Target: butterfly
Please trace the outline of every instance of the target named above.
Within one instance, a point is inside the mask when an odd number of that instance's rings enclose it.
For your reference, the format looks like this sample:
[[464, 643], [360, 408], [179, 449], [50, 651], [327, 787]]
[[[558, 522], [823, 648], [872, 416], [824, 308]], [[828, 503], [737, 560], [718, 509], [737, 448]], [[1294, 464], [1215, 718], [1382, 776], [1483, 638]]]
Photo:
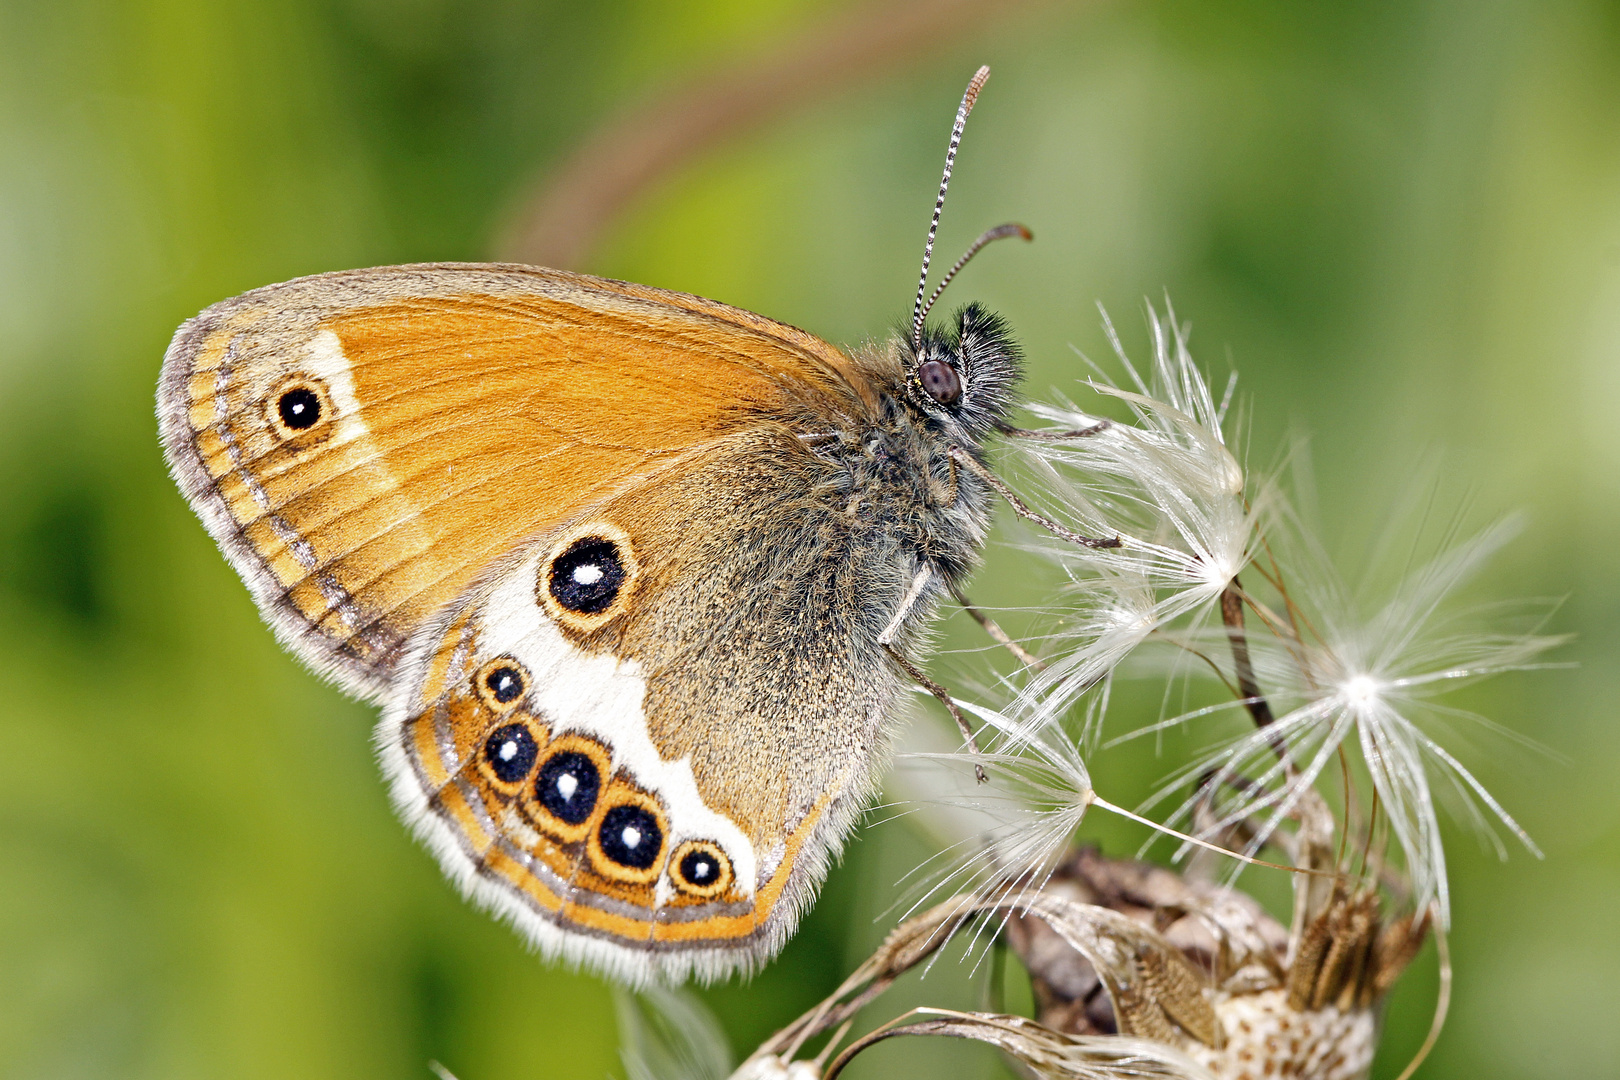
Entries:
[[931, 612], [977, 563], [994, 494], [982, 447], [1014, 405], [1019, 353], [1001, 319], [970, 304], [944, 329], [926, 324], [934, 299], [976, 250], [1023, 227], [990, 229], [924, 301], [932, 247], [956, 150], [987, 68], [976, 74], [956, 115], [909, 334], [848, 352], [785, 324], [691, 295], [519, 264], [422, 264], [323, 274], [255, 290], [213, 306], [180, 327], [165, 357], [157, 396], [162, 442], [173, 476], [285, 646], [348, 691], [382, 705], [375, 743], [398, 810], [468, 897], [510, 922], [539, 951], [637, 985], [755, 969], [786, 942], [872, 792], [884, 761], [894, 699], [914, 666]]

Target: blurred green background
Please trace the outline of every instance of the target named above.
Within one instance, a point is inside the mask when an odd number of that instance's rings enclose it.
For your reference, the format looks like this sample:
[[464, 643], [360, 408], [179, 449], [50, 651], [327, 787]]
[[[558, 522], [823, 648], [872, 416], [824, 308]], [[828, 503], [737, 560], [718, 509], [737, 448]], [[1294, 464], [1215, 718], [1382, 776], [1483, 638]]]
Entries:
[[[595, 979], [540, 966], [508, 931], [461, 902], [391, 814], [369, 748], [371, 717], [283, 655], [164, 472], [151, 415], [154, 377], [174, 326], [214, 300], [295, 275], [371, 264], [491, 257], [515, 214], [575, 147], [614, 116], [744, 59], [782, 51], [860, 8], [847, 0], [199, 2], [195, 0], [0, 0], [0, 910], [0, 1077], [425, 1077], [432, 1057], [466, 1080], [605, 1075], [618, 1068], [611, 993]], [[1530, 527], [1489, 573], [1480, 596], [1567, 596], [1551, 628], [1580, 635], [1561, 655], [1581, 668], [1505, 679], [1466, 699], [1563, 758], [1480, 738], [1464, 755], [1547, 851], [1501, 863], [1460, 829], [1452, 833], [1458, 985], [1451, 1023], [1422, 1077], [1610, 1076], [1620, 1058], [1620, 794], [1620, 671], [1620, 254], [1620, 5], [1593, 0], [1159, 1], [950, 4], [927, 34], [736, 132], [650, 184], [574, 267], [712, 296], [847, 342], [882, 334], [906, 312], [951, 113], [976, 64], [996, 68], [965, 141], [940, 242], [947, 261], [986, 225], [1017, 218], [1038, 241], [991, 249], [952, 290], [1005, 313], [1029, 350], [1032, 392], [1068, 386], [1083, 372], [1070, 346], [1100, 357], [1099, 300], [1140, 348], [1142, 297], [1170, 296], [1212, 371], [1241, 370], [1259, 463], [1294, 430], [1310, 431], [1323, 519], [1350, 554], [1422, 459], [1484, 519], [1522, 507]], [[785, 957], [754, 982], [704, 992], [742, 1052], [830, 988], [879, 936], [898, 878], [928, 851], [903, 821], [863, 832]], [[1376, 1075], [1393, 1076], [1423, 1035], [1434, 985], [1432, 952], [1394, 998]], [[869, 1055], [866, 1075], [999, 1075], [988, 1052], [893, 1043]], [[973, 593], [995, 604], [1035, 603], [1048, 585], [1011, 550], [993, 550]], [[1126, 755], [1097, 779], [1116, 802], [1138, 797], [1165, 763]], [[972, 1001], [961, 970], [938, 967], [927, 1000]], [[947, 647], [981, 643], [959, 616], [947, 621]], [[938, 660], [943, 677], [969, 679], [976, 659]]]

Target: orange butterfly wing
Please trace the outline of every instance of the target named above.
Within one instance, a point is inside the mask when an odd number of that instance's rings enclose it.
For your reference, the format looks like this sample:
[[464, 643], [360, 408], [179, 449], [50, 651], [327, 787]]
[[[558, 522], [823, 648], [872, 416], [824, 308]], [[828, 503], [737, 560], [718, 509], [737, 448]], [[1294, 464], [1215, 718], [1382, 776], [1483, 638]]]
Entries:
[[[703, 460], [612, 498], [557, 533], [525, 547], [429, 623], [401, 662], [412, 691], [391, 701], [377, 733], [397, 806], [468, 893], [515, 924], [544, 952], [602, 968], [629, 982], [716, 975], [756, 965], [782, 945], [870, 789], [895, 680], [875, 646], [855, 646], [871, 613], [897, 610], [904, 583], [879, 580], [836, 539], [793, 519], [794, 504], [807, 502], [805, 477], [828, 478], [791, 436], [736, 439]], [[613, 604], [584, 618], [559, 609], [544, 594], [579, 538], [609, 539], [626, 571]], [[641, 860], [612, 842], [632, 827]], [[828, 604], [817, 588], [859, 601]]]
[[[869, 791], [894, 682], [875, 635], [902, 606], [915, 549], [899, 541], [879, 551], [855, 529], [843, 471], [811, 446], [824, 429], [869, 425], [882, 409], [866, 368], [812, 336], [745, 312], [680, 294], [524, 267], [423, 266], [324, 275], [255, 291], [211, 308], [176, 334], [159, 387], [164, 444], [177, 479], [283, 639], [350, 689], [387, 700], [377, 737], [397, 805], [465, 890], [510, 919], [542, 950], [599, 966], [633, 982], [750, 967], [780, 946]], [[606, 608], [572, 610], [558, 600], [559, 565], [578, 545], [610, 551], [616, 590]]]
[[[802, 331], [699, 298], [574, 274], [516, 266], [426, 265], [327, 274], [260, 289], [214, 306], [181, 328], [166, 356], [158, 397], [163, 443], [177, 480], [283, 640], [308, 662], [355, 692], [379, 698], [410, 633], [498, 558], [580, 507], [647, 478], [715, 438], [774, 416], [813, 414], [860, 394], [844, 354]], [[279, 416], [283, 399], [303, 415]]]

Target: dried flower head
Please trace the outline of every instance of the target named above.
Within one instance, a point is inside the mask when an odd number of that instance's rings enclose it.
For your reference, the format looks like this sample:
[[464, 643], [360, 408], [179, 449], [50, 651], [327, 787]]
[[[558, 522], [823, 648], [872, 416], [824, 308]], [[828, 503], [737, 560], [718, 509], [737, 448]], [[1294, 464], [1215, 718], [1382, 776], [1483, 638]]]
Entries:
[[[1105, 859], [1081, 849], [1038, 889], [1020, 889], [1016, 896], [967, 894], [954, 897], [902, 924], [833, 994], [765, 1042], [733, 1076], [733, 1080], [833, 1080], [852, 1059], [881, 1041], [904, 1036], [940, 1036], [975, 1040], [995, 1046], [1033, 1075], [1051, 1080], [1257, 1080], [1271, 1075], [1323, 1080], [1361, 1080], [1374, 1057], [1379, 1003], [1424, 940], [1427, 924], [1407, 918], [1385, 919], [1370, 894], [1333, 891], [1319, 912], [1291, 936], [1248, 897], [1144, 864]], [[1012, 949], [1032, 975], [1038, 1016], [917, 1008], [902, 1014], [846, 1044], [850, 1023], [908, 970], [924, 964], [957, 934], [985, 920], [1004, 929]], [[832, 1031], [812, 1060], [801, 1057], [809, 1043]]]

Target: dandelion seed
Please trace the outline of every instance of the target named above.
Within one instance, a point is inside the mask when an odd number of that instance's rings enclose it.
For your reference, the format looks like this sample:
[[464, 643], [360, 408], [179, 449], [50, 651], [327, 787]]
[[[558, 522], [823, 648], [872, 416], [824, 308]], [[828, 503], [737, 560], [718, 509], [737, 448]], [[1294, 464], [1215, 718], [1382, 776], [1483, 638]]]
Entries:
[[[1080, 694], [1106, 680], [1124, 658], [1157, 631], [1181, 620], [1193, 624], [1203, 619], [1249, 561], [1256, 536], [1259, 511], [1246, 500], [1246, 474], [1228, 447], [1222, 428], [1232, 387], [1218, 405], [1188, 351], [1184, 328], [1149, 309], [1154, 351], [1150, 377], [1145, 380], [1131, 363], [1105, 314], [1106, 332], [1135, 390], [1095, 381], [1095, 390], [1126, 402], [1137, 422], [1108, 425], [1090, 437], [1067, 440], [1025, 439], [1017, 444], [1021, 462], [1062, 516], [1087, 535], [1119, 536], [1119, 548], [1091, 549], [1045, 544], [1042, 548], [1057, 558], [1074, 585], [1075, 601], [1056, 660], [1028, 683], [1015, 709], [1028, 727], [1046, 726], [1064, 714]], [[1035, 413], [1064, 428], [1095, 428], [1100, 420], [1072, 408], [1035, 407]]]
[[[1000, 898], [1011, 912], [1045, 888], [1052, 872], [1068, 852], [1074, 836], [1088, 811], [1095, 806], [1181, 841], [1205, 847], [1244, 861], [1258, 861], [1184, 834], [1111, 803], [1097, 794], [1079, 748], [1059, 730], [1036, 732], [987, 707], [959, 700], [957, 705], [984, 723], [990, 733], [989, 752], [909, 753], [905, 759], [945, 766], [958, 778], [955, 794], [938, 796], [920, 808], [939, 832], [949, 837], [943, 852], [913, 872], [925, 875], [934, 861], [948, 865], [911, 904], [907, 914], [913, 914], [934, 896], [945, 891]], [[981, 786], [971, 781], [973, 767], [982, 762], [994, 772], [992, 784]]]
[[[907, 911], [912, 913], [934, 896], [948, 890], [989, 896], [1039, 889], [1066, 849], [1095, 797], [1088, 771], [1077, 747], [1059, 733], [1049, 738], [1027, 731], [1002, 712], [960, 699], [957, 705], [985, 725], [986, 751], [976, 754], [957, 752], [915, 752], [904, 755], [905, 763], [935, 765], [928, 789], [935, 793], [932, 798], [915, 800], [947, 843], [940, 855], [917, 869], [928, 885]], [[991, 773], [991, 783], [981, 786], [972, 781], [973, 766], [980, 763]], [[955, 778], [955, 784], [942, 783], [941, 770]]]
[[1380, 803], [1381, 814], [1405, 858], [1417, 911], [1435, 902], [1441, 926], [1449, 925], [1449, 891], [1437, 802], [1449, 795], [1464, 818], [1484, 829], [1493, 818], [1538, 856], [1537, 848], [1514, 819], [1434, 733], [1447, 718], [1489, 722], [1433, 700], [1456, 686], [1498, 673], [1540, 667], [1535, 658], [1564, 639], [1550, 636], [1483, 632], [1446, 613], [1446, 601], [1515, 531], [1510, 523], [1487, 530], [1438, 556], [1396, 584], [1388, 601], [1369, 617], [1357, 618], [1353, 595], [1318, 557], [1307, 573], [1290, 572], [1290, 580], [1303, 583], [1296, 598], [1316, 632], [1311, 640], [1253, 640], [1257, 667], [1272, 702], [1289, 706], [1268, 727], [1238, 737], [1177, 773], [1155, 798], [1161, 798], [1199, 777], [1214, 776], [1216, 781], [1183, 804], [1176, 817], [1189, 819], [1197, 805], [1216, 804], [1217, 818], [1203, 828], [1206, 835], [1244, 821], [1263, 819], [1251, 847], [1258, 847], [1293, 813], [1302, 794], [1315, 786], [1342, 746], [1354, 747]]

